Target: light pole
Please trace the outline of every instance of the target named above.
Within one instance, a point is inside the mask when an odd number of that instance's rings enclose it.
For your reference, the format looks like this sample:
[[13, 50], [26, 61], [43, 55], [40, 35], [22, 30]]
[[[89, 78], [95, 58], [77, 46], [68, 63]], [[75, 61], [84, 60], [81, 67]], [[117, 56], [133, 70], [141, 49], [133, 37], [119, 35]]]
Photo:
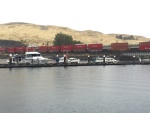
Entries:
[[114, 60], [116, 57], [117, 56], [114, 56]]
[[105, 64], [105, 55], [103, 55], [103, 64]]
[[64, 64], [66, 64], [66, 55], [64, 55]]
[[134, 54], [133, 59], [134, 65], [135, 63], [135, 56]]
[[90, 63], [90, 55], [88, 55], [88, 63]]

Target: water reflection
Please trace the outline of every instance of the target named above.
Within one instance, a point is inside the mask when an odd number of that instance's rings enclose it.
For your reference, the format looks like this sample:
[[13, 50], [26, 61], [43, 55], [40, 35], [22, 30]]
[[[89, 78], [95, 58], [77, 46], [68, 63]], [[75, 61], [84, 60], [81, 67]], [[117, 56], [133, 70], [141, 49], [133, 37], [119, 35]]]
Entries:
[[34, 113], [32, 112], [41, 113], [75, 113], [73, 112], [82, 113], [128, 113], [139, 113], [143, 112], [145, 113], [149, 113], [150, 109], [149, 107], [150, 103], [150, 98], [149, 100], [150, 92], [150, 86], [149, 65], [132, 65], [130, 66], [102, 66], [70, 67], [58, 67], [36, 68], [20, 68], [4, 69], [0, 69], [0, 112], [5, 113]]

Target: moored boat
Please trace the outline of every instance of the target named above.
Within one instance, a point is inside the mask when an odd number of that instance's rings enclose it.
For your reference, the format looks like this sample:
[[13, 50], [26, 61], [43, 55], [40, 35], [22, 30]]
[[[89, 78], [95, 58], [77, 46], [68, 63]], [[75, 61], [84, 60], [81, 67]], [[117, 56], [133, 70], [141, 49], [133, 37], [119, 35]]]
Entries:
[[[60, 57], [59, 59], [59, 63], [64, 63], [64, 57]], [[69, 59], [67, 57], [66, 59], [66, 63], [71, 63]]]
[[[11, 63], [14, 64], [47, 64], [50, 60], [51, 59], [46, 58], [41, 55], [41, 53], [37, 52], [26, 52], [25, 55], [25, 57], [23, 58], [17, 54], [16, 55], [12, 55], [10, 54], [11, 59]], [[10, 57], [7, 61], [8, 65], [10, 62]]]
[[41, 55], [41, 53], [37, 52], [26, 52], [25, 55], [25, 63], [34, 64], [45, 64], [49, 62], [51, 60], [47, 58], [46, 58]]

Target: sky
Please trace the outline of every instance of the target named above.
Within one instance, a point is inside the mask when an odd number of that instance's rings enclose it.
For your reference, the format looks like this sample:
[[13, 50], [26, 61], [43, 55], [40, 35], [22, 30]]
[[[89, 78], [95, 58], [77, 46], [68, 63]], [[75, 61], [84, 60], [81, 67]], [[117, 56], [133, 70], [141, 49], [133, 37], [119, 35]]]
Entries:
[[23, 22], [36, 24], [41, 25], [52, 25], [66, 27], [79, 31], [88, 30], [98, 31], [106, 34], [113, 33], [124, 34], [137, 35], [144, 36], [148, 38], [150, 38], [150, 5], [149, 0], [0, 0], [0, 24], [2, 24], [12, 22]]

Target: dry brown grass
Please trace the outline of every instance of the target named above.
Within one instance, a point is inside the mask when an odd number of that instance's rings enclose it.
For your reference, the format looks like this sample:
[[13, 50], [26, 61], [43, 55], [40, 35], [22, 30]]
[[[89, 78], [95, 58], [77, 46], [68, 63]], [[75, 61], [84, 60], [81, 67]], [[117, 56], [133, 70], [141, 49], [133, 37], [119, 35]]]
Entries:
[[74, 40], [77, 40], [82, 42], [86, 44], [93, 43], [101, 43], [105, 45], [110, 45], [111, 43], [120, 42], [127, 42], [130, 44], [137, 44], [140, 42], [146, 41], [150, 41], [150, 38], [146, 38], [141, 36], [133, 36], [138, 39], [136, 40], [125, 40], [117, 39], [115, 38], [116, 34], [104, 34], [100, 32], [87, 30], [88, 31], [78, 31], [70, 29], [65, 27], [51, 26], [46, 26], [30, 24], [22, 23], [9, 23], [11, 24], [6, 24], [0, 25], [0, 39], [20, 41], [26, 43], [30, 45], [41, 45], [49, 43], [49, 45], [53, 45], [53, 43], [52, 43], [56, 34], [61, 32], [62, 33], [67, 34], [72, 36]]

